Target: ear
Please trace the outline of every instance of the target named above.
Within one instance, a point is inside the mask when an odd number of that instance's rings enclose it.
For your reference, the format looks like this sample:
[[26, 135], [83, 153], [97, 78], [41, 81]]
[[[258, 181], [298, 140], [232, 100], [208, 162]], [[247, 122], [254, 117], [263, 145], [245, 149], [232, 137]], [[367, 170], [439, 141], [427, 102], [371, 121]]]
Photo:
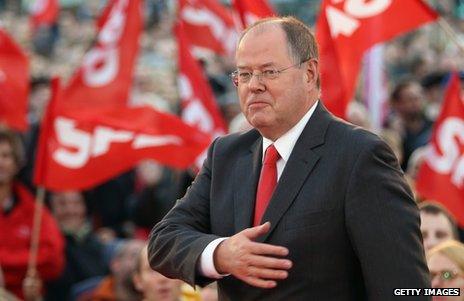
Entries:
[[306, 78], [305, 78], [307, 83], [311, 86], [311, 89], [317, 88], [317, 83], [319, 76], [319, 65], [317, 59], [311, 59], [306, 62], [306, 73], [305, 71]]

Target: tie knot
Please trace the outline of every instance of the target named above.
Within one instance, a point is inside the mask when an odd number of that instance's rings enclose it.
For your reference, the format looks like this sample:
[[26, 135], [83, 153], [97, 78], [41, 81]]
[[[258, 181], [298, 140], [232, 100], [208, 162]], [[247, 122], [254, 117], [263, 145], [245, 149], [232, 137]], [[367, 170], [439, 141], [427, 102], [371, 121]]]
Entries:
[[264, 164], [273, 164], [275, 165], [280, 156], [277, 150], [273, 144], [266, 149], [264, 160]]

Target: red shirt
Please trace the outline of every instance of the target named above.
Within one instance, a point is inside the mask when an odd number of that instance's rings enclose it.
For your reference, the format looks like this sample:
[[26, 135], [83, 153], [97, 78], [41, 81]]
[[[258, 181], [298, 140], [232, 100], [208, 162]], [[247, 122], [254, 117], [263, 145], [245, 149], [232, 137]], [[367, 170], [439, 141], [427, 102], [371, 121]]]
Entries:
[[[14, 183], [13, 188], [15, 199], [15, 205], [10, 212], [4, 212], [0, 208], [0, 266], [4, 274], [6, 289], [12, 292], [22, 299], [22, 282], [25, 276], [27, 269], [34, 211], [34, 197], [22, 184]], [[42, 280], [49, 280], [59, 276], [64, 266], [64, 240], [57, 224], [47, 208], [43, 208], [43, 212], [39, 243], [39, 250], [37, 260], [37, 267], [39, 275]]]

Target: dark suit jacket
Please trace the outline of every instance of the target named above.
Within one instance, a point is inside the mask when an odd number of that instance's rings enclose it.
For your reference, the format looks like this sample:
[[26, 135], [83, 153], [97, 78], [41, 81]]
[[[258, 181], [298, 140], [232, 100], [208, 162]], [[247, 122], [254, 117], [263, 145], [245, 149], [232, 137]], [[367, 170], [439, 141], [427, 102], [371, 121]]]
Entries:
[[[422, 243], [419, 214], [410, 191], [391, 149], [375, 135], [336, 119], [319, 103], [291, 153], [263, 219], [271, 222], [271, 231], [258, 241], [287, 247], [290, 252], [289, 257], [294, 263], [288, 278], [278, 283], [277, 287], [268, 290], [251, 287], [231, 275], [218, 281], [220, 300], [374, 300], [402, 300], [393, 295], [394, 288], [426, 288], [430, 283]], [[262, 137], [255, 129], [243, 134], [233, 134], [216, 140], [210, 148], [204, 166], [185, 196], [152, 231], [149, 246], [149, 260], [152, 267], [169, 277], [181, 279], [191, 284], [206, 284], [209, 280], [199, 274], [197, 265], [202, 251], [214, 238], [230, 236], [251, 226], [257, 183], [261, 167], [262, 149]], [[428, 297], [410, 297], [406, 300], [429, 300]]]

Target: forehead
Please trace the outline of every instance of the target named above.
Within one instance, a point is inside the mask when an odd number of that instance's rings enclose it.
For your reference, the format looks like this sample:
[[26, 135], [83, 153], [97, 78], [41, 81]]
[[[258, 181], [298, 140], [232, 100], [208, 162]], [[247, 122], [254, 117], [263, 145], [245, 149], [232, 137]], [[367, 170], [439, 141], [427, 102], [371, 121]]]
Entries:
[[12, 153], [13, 149], [12, 146], [9, 141], [5, 140], [0, 140], [0, 151], [5, 152], [7, 152]]
[[421, 219], [421, 223], [423, 227], [432, 228], [438, 228], [451, 231], [451, 225], [447, 217], [442, 213], [435, 214], [431, 214], [426, 212], [422, 212], [420, 213]]
[[405, 87], [400, 91], [400, 97], [405, 98], [413, 96], [417, 96], [421, 94], [422, 92], [422, 87], [417, 83], [413, 82]]
[[72, 191], [69, 191], [65, 192], [60, 192], [56, 193], [52, 196], [52, 200], [57, 203], [76, 204], [83, 204], [84, 202], [82, 195], [80, 193]]
[[240, 42], [237, 49], [236, 56], [237, 67], [250, 66], [258, 66], [268, 64], [282, 64], [291, 62], [287, 45], [287, 40], [284, 30], [277, 24], [272, 23], [268, 24], [261, 24], [247, 32]]
[[444, 255], [440, 253], [437, 253], [433, 255], [428, 259], [428, 265], [430, 270], [433, 271], [439, 271], [444, 269], [459, 270], [459, 266], [450, 259]]

